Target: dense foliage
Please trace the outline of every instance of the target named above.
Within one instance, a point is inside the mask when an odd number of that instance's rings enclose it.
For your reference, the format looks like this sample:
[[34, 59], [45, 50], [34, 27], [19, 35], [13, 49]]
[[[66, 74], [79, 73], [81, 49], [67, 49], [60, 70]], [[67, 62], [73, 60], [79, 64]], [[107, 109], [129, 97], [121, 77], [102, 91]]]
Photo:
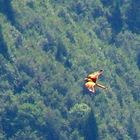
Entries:
[[[127, 0], [123, 1], [119, 0], [39, 0], [0, 0], [0, 139], [3, 140], [133, 140], [140, 140], [140, 61], [140, 0]], [[97, 89], [96, 94], [92, 95], [83, 87], [84, 82], [83, 79], [89, 73], [100, 69], [104, 69], [104, 75], [101, 79], [102, 83], [108, 87], [108, 91]]]

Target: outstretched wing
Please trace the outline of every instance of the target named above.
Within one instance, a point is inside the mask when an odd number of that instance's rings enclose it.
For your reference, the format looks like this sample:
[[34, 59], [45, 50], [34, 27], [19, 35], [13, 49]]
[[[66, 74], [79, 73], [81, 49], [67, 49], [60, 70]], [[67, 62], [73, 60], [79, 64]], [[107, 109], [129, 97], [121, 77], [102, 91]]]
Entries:
[[103, 85], [98, 83], [96, 83], [96, 86], [99, 87], [103, 89], [107, 89], [108, 88]]
[[96, 82], [98, 79], [101, 74], [102, 76], [103, 70], [101, 70], [96, 72], [95, 72], [88, 75], [87, 78], [91, 79], [93, 82]]
[[95, 85], [97, 84], [91, 81], [89, 81], [85, 83], [85, 87], [90, 91], [94, 93], [95, 91]]

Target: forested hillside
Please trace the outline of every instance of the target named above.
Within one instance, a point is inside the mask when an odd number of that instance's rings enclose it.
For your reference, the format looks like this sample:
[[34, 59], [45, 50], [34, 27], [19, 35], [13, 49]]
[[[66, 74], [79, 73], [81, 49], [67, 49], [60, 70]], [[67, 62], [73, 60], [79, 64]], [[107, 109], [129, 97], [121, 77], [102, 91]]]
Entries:
[[[46, 0], [0, 0], [0, 140], [140, 140], [140, 0]], [[97, 89], [95, 94], [92, 94], [84, 88], [84, 79], [88, 73], [96, 71], [102, 69], [105, 71], [99, 81], [108, 87], [108, 90]]]

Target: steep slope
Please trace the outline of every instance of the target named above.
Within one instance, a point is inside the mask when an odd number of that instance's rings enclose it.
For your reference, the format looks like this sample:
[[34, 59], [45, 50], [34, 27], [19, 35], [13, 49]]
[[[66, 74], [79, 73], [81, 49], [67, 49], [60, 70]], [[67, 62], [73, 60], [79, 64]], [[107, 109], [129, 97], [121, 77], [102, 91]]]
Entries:
[[[129, 24], [131, 16], [127, 16], [129, 9], [136, 8], [130, 6], [131, 2], [127, 2], [122, 3], [116, 0], [108, 3], [104, 0], [87, 1], [73, 0], [69, 1], [65, 0], [45, 0], [41, 1], [27, 0], [17, 1], [19, 0], [8, 1], [9, 10], [0, 9], [0, 81], [0, 99], [1, 105], [0, 114], [0, 138], [3, 139], [15, 140], [19, 139], [48, 140], [98, 140], [140, 139], [140, 128], [139, 124], [140, 106], [140, 100], [139, 96], [140, 86], [140, 62], [139, 58], [140, 52], [140, 48], [139, 44], [140, 38], [138, 25]], [[104, 69], [104, 75], [100, 80], [108, 87], [108, 91], [97, 90], [95, 95], [90, 95], [90, 93], [83, 88], [84, 81], [83, 80], [88, 73], [99, 69]], [[1, 4], [6, 4], [2, 0]], [[7, 14], [10, 10], [10, 15]], [[140, 22], [137, 19], [137, 24]]]

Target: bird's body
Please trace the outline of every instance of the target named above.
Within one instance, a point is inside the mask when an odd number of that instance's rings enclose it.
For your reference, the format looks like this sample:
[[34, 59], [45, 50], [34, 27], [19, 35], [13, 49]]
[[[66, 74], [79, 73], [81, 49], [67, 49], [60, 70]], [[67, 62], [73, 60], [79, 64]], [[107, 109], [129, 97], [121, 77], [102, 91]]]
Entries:
[[96, 83], [94, 83], [91, 79], [87, 79], [89, 80], [85, 83], [85, 86], [89, 91], [94, 92], [95, 92], [95, 87]]

